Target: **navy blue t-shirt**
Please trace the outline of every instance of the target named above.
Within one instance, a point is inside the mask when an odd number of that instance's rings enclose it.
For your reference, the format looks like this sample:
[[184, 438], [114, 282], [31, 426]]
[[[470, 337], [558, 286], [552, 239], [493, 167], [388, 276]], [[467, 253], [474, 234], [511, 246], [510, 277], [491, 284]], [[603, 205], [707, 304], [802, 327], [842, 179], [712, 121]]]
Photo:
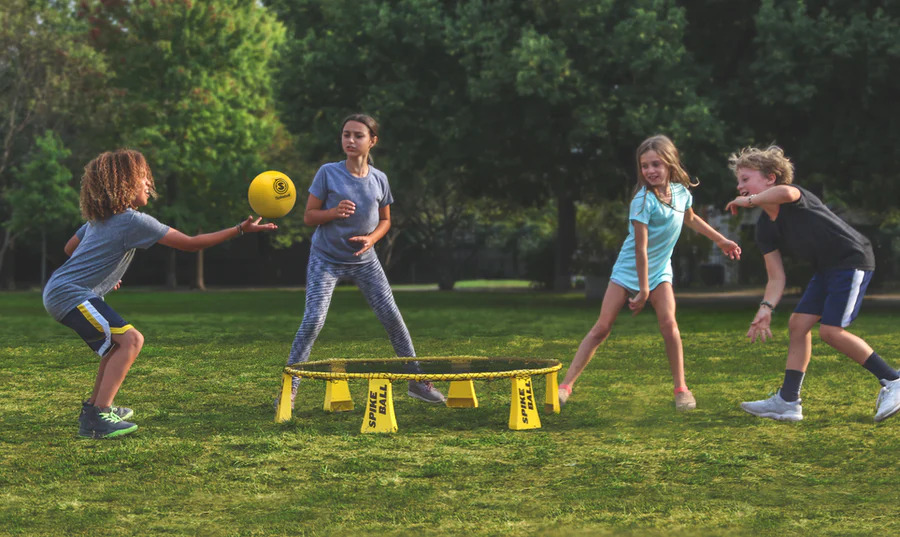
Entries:
[[804, 188], [792, 184], [790, 186], [800, 191], [801, 195], [797, 201], [780, 205], [776, 220], [772, 221], [765, 211], [760, 214], [756, 228], [756, 241], [763, 255], [778, 250], [797, 259], [809, 261], [815, 270], [844, 269], [875, 270], [874, 255], [870, 241], [827, 208], [821, 200]]

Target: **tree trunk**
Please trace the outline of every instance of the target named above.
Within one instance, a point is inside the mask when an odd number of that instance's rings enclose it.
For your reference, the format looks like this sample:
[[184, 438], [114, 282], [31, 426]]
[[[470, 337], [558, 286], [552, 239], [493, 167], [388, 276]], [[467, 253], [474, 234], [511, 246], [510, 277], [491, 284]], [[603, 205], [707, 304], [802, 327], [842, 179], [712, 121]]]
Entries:
[[5, 255], [14, 239], [11, 236], [11, 231], [7, 228], [5, 231], [3, 241], [0, 245], [0, 276], [3, 272], [4, 261]]
[[166, 287], [173, 290], [177, 288], [177, 251], [174, 249], [170, 249], [168, 261], [166, 269]]
[[195, 274], [194, 284], [193, 287], [198, 290], [205, 291], [206, 290], [204, 274], [204, 250], [199, 250], [196, 255]]
[[47, 279], [46, 275], [47, 257], [47, 246], [46, 231], [42, 230], [41, 235], [41, 259], [40, 261], [41, 289], [43, 289], [46, 283]]
[[15, 275], [16, 256], [15, 253], [15, 237], [8, 237], [7, 243], [8, 251], [7, 250], [8, 256], [6, 262], [6, 266], [7, 270], [6, 275], [6, 279], [4, 287], [8, 290], [16, 290]]
[[576, 226], [576, 217], [574, 200], [570, 193], [560, 193], [558, 197], [558, 224], [554, 268], [554, 291], [565, 291], [571, 289], [571, 261], [574, 253], [576, 240], [575, 234]]

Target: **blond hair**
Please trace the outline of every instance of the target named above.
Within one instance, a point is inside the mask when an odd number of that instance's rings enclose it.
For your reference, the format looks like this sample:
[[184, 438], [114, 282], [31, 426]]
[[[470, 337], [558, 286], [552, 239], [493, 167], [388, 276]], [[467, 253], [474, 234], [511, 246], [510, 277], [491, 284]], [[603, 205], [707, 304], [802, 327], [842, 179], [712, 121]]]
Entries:
[[[120, 149], [113, 152], [104, 152], [86, 164], [81, 182], [80, 205], [82, 216], [89, 221], [102, 220], [131, 208], [142, 188], [149, 188], [150, 197], [156, 198], [155, 184], [148, 163], [140, 152], [128, 149]], [[142, 181], [147, 178], [148, 186]]]
[[794, 176], [794, 166], [790, 159], [784, 155], [784, 151], [779, 146], [771, 145], [765, 149], [760, 149], [753, 147], [746, 147], [737, 152], [730, 155], [728, 160], [730, 169], [736, 174], [739, 167], [758, 171], [764, 176], [775, 175], [775, 184], [791, 184]]

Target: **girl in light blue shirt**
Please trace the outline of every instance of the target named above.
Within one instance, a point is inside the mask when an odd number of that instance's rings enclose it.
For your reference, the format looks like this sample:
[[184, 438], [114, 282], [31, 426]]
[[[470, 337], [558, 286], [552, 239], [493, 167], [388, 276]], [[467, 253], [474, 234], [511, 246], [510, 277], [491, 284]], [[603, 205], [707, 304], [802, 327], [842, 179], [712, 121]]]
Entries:
[[629, 233], [621, 249], [611, 275], [598, 320], [582, 341], [559, 389], [560, 404], [564, 404], [571, 394], [573, 384], [591, 359], [599, 346], [609, 335], [619, 311], [627, 304], [636, 316], [649, 300], [657, 314], [660, 330], [664, 340], [673, 381], [676, 410], [691, 410], [696, 408], [696, 401], [685, 381], [682, 341], [675, 317], [675, 301], [672, 283], [673, 276], [671, 258], [683, 224], [713, 241], [730, 259], [739, 259], [741, 250], [736, 243], [724, 237], [693, 212], [690, 187], [695, 186], [681, 163], [678, 151], [670, 139], [662, 135], [656, 135], [642, 142], [636, 151], [637, 182], [629, 213]]

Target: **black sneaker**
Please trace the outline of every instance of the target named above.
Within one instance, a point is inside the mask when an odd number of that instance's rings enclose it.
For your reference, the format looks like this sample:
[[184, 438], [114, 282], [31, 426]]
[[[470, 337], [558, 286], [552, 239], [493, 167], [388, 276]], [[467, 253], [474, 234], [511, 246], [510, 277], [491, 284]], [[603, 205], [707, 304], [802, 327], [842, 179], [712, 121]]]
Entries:
[[[127, 407], [123, 407], [111, 406], [110, 408], [114, 414], [116, 414], [120, 419], [125, 420], [131, 418], [134, 414], [133, 410]], [[84, 413], [86, 408], [92, 406], [86, 399], [83, 403], [81, 414], [82, 416]]]
[[138, 425], [123, 420], [109, 408], [101, 409], [94, 406], [87, 406], [79, 419], [79, 437], [98, 439], [115, 437], [130, 434], [138, 429]]

